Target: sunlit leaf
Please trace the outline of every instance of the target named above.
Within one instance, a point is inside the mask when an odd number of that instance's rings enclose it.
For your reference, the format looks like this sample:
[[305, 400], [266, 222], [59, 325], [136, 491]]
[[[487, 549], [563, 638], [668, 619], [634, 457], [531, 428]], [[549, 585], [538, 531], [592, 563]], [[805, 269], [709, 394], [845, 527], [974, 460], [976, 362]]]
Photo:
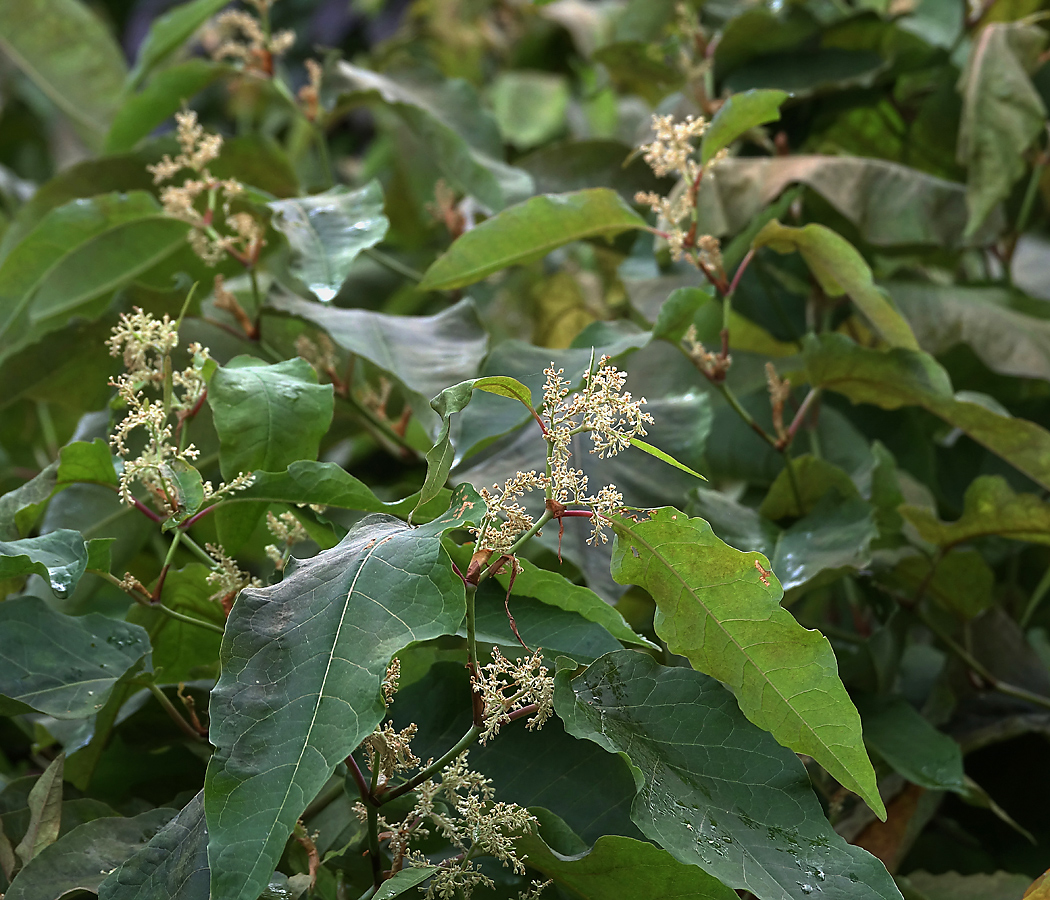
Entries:
[[420, 288], [424, 290], [449, 290], [471, 284], [512, 265], [522, 264], [539, 259], [551, 251], [573, 241], [601, 236], [608, 237], [627, 230], [645, 228], [645, 222], [613, 191], [603, 187], [564, 194], [551, 194], [535, 197], [494, 216], [457, 239], [449, 250], [428, 269]]
[[728, 886], [748, 890], [761, 900], [785, 900], [818, 891], [827, 900], [901, 897], [880, 862], [860, 849], [849, 845], [833, 831], [812, 791], [809, 777], [796, 756], [743, 717], [732, 695], [713, 679], [684, 667], [662, 667], [649, 656], [633, 651], [621, 651], [605, 655], [574, 680], [567, 669], [557, 673], [555, 705], [569, 732], [629, 758], [638, 788], [631, 815], [642, 831], [681, 862], [698, 866]]
[[804, 628], [778, 604], [783, 593], [765, 558], [758, 554], [740, 552], [720, 541], [703, 519], [691, 518], [672, 508], [662, 508], [647, 519], [614, 518], [613, 576], [620, 584], [636, 584], [648, 590], [658, 607], [654, 628], [672, 651], [688, 658], [693, 667], [722, 681], [733, 689], [745, 715], [758, 726], [769, 730], [782, 745], [815, 758], [845, 786], [859, 793], [878, 814], [885, 815], [871, 766], [862, 744], [859, 717], [839, 679], [834, 653], [824, 636]]
[[60, 597], [64, 597], [75, 588], [87, 566], [87, 550], [82, 536], [76, 531], [61, 529], [41, 536], [10, 542], [0, 542], [0, 578], [8, 578], [36, 573], [45, 578], [54, 593]]

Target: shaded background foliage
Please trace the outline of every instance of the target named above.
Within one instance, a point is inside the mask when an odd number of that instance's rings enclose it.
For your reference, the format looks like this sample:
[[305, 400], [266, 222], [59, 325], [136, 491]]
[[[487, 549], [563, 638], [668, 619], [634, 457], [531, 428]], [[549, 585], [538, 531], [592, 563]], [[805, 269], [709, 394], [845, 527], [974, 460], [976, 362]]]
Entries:
[[[138, 605], [89, 569], [156, 582], [168, 551], [159, 531], [118, 501], [106, 437], [115, 364], [103, 343], [119, 314], [136, 306], [175, 317], [196, 281], [182, 335], [208, 345], [221, 366], [193, 432], [205, 478], [266, 470], [240, 500], [193, 525], [197, 542], [220, 541], [260, 578], [276, 581], [263, 514], [318, 502], [329, 510], [300, 516], [311, 537], [294, 555], [331, 551], [365, 512], [408, 516], [444, 412], [429, 401], [448, 386], [480, 376], [514, 376], [536, 394], [552, 358], [577, 383], [595, 347], [616, 359], [656, 419], [649, 441], [710, 479], [704, 484], [634, 450], [612, 460], [579, 458], [594, 484], [617, 483], [632, 506], [673, 506], [706, 520], [726, 544], [767, 558], [794, 619], [830, 638], [842, 680], [859, 709], [889, 818], [883, 822], [814, 762], [807, 765], [822, 811], [839, 835], [882, 861], [906, 898], [1019, 898], [1050, 863], [1050, 712], [1050, 505], [1050, 277], [1047, 35], [1038, 0], [725, 2], [550, 2], [281, 0], [273, 22], [298, 34], [279, 71], [294, 91], [306, 83], [305, 58], [324, 59], [325, 154], [312, 127], [273, 85], [208, 60], [190, 35], [222, 2], [195, 1], [202, 14], [184, 34], [156, 26], [173, 3], [0, 0], [0, 542], [5, 647], [32, 646], [37, 679], [61, 675], [73, 688], [39, 702], [27, 678], [0, 691], [0, 815], [14, 868], [29, 860], [26, 898], [99, 888], [101, 876], [155, 837], [191, 848], [201, 832], [207, 747], [177, 730], [164, 710], [184, 683], [203, 719], [219, 668], [219, 636]], [[676, 347], [690, 323], [709, 348], [718, 346], [724, 311], [699, 274], [630, 222], [636, 191], [670, 191], [631, 151], [647, 138], [651, 112], [714, 115], [725, 97], [760, 88], [788, 91], [775, 122], [748, 131], [699, 190], [699, 230], [721, 237], [729, 273], [756, 247], [732, 301], [728, 384], [760, 427], [773, 432], [765, 363], [793, 382], [787, 421], [818, 387], [786, 454], [767, 444]], [[596, 845], [592, 861], [647, 853], [614, 842], [646, 836], [686, 854], [681, 833], [641, 831], [630, 769], [598, 743], [637, 739], [630, 716], [595, 743], [585, 715], [591, 682], [560, 676], [559, 719], [540, 733], [510, 733], [471, 759], [497, 782], [501, 798], [554, 810], [535, 855]], [[684, 667], [697, 656], [654, 628], [654, 596], [609, 576], [610, 550], [585, 547], [583, 530], [567, 527], [561, 544], [549, 528], [528, 558], [615, 603], [615, 615], [526, 570], [513, 604], [527, 643], [587, 664], [641, 635], [662, 648], [660, 689], [717, 693], [715, 682]], [[184, 226], [163, 216], [146, 166], [173, 149], [171, 116], [186, 102], [227, 139], [213, 172], [245, 182], [249, 207], [271, 219], [256, 295], [235, 260], [219, 264], [252, 327], [215, 303], [212, 272], [187, 247]], [[522, 406], [479, 392], [448, 421], [452, 484], [487, 485], [541, 464], [543, 449]], [[443, 635], [406, 650], [398, 723], [419, 722], [428, 753], [439, 754], [464, 730], [462, 640], [448, 623]], [[327, 899], [369, 875], [340, 771], [307, 808], [305, 823], [327, 861], [316, 890]], [[202, 563], [180, 547], [162, 594], [169, 608], [224, 627]], [[278, 833], [273, 897], [301, 891], [308, 861], [302, 846]], [[607, 187], [572, 223], [528, 198]], [[493, 586], [478, 629], [485, 642], [514, 645]], [[297, 338], [329, 336], [336, 364], [316, 371], [297, 357]], [[48, 864], [99, 845], [90, 883]], [[243, 355], [280, 363], [258, 377], [296, 395], [263, 401]], [[199, 858], [185, 859], [185, 897], [208, 896]], [[790, 228], [827, 226], [860, 252], [841, 249]], [[119, 670], [83, 688], [81, 657]], [[272, 414], [276, 427], [248, 439], [246, 427]], [[832, 889], [801, 868], [797, 884]]]

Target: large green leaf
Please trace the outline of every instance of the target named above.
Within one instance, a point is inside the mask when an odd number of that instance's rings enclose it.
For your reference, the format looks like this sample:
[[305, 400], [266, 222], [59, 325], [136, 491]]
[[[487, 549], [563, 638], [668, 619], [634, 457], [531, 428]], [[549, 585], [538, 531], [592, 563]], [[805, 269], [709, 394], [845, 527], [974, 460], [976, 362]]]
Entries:
[[37, 537], [8, 542], [0, 541], [0, 579], [27, 575], [35, 573], [45, 578], [53, 592], [60, 597], [66, 597], [76, 586], [87, 567], [88, 555], [84, 540], [80, 533], [67, 529], [60, 529]]
[[330, 424], [335, 406], [332, 385], [318, 385], [316, 371], [303, 359], [297, 358], [270, 365], [251, 357], [241, 355], [217, 370], [210, 380], [208, 396], [220, 442], [220, 467], [224, 478], [229, 479], [240, 473], [260, 470], [279, 472], [296, 461], [316, 459], [320, 441]]
[[980, 476], [973, 481], [966, 491], [962, 515], [954, 522], [941, 522], [930, 509], [909, 505], [901, 506], [900, 513], [913, 525], [924, 540], [946, 549], [964, 542], [991, 535], [997, 535], [1020, 541], [1044, 544], [1050, 544], [1050, 505], [1034, 494], [1016, 494], [1001, 476]]
[[93, 613], [78, 617], [67, 616], [55, 611], [39, 598], [27, 596], [8, 599], [0, 605], [0, 715], [11, 715], [32, 709], [60, 719], [85, 718], [102, 708], [116, 684], [126, 675], [149, 667], [149, 638], [142, 628]]
[[[202, 59], [192, 59], [159, 72], [143, 90], [127, 98], [115, 115], [106, 138], [105, 149], [108, 154], [129, 152], [135, 145], [207, 87], [233, 71], [230, 67]], [[214, 5], [214, 0], [204, 0]]]
[[381, 101], [396, 113], [433, 158], [452, 186], [465, 193], [471, 194], [492, 211], [499, 210], [515, 200], [532, 192], [531, 178], [527, 174], [504, 164], [497, 124], [484, 110], [476, 93], [469, 84], [457, 80], [438, 85], [430, 75], [427, 79], [396, 79], [343, 62], [337, 64], [329, 80], [333, 89], [349, 91], [340, 100], [345, 105]]
[[564, 194], [548, 194], [535, 197], [495, 215], [456, 240], [448, 251], [430, 266], [419, 288], [426, 290], [448, 290], [465, 286], [510, 266], [540, 259], [551, 251], [573, 241], [600, 236], [609, 237], [627, 230], [646, 228], [645, 222], [614, 191], [604, 188], [595, 188]]
[[902, 888], [908, 891], [908, 900], [1044, 900], [1042, 893], [1028, 894], [1027, 889], [1034, 887], [1030, 876], [1002, 871], [991, 873], [982, 872], [966, 875], [952, 870], [935, 875], [921, 869], [901, 879]]
[[24, 71], [58, 108], [73, 120], [92, 144], [99, 145], [117, 106], [126, 72], [123, 54], [106, 26], [88, 6], [76, 0], [0, 0], [0, 47], [9, 58]]
[[267, 883], [296, 820], [347, 754], [371, 732], [385, 714], [379, 688], [390, 658], [409, 643], [456, 632], [464, 614], [464, 589], [439, 541], [444, 531], [479, 519], [485, 504], [472, 489], [459, 489], [448, 514], [418, 529], [385, 515], [369, 516], [359, 522], [335, 548], [290, 566], [282, 582], [270, 588], [242, 590], [232, 610], [222, 648], [222, 674], [210, 700], [211, 740], [216, 749], [208, 768], [205, 794], [213, 894], [232, 900], [254, 900]]
[[965, 778], [961, 748], [955, 740], [938, 730], [901, 696], [863, 698], [857, 703], [863, 719], [865, 742], [897, 772], [913, 783], [931, 790], [945, 790], [966, 793]]
[[769, 246], [778, 253], [799, 252], [827, 295], [834, 297], [846, 294], [863, 313], [886, 342], [892, 346], [918, 350], [918, 345], [908, 324], [894, 308], [888, 298], [874, 283], [871, 270], [859, 252], [844, 238], [822, 225], [810, 224], [800, 228], [784, 226], [776, 219], [765, 225], [752, 242], [755, 247]]
[[35, 782], [27, 798], [27, 805], [30, 812], [30, 818], [25, 832], [15, 851], [23, 864], [27, 864], [41, 852], [56, 841], [59, 836], [62, 814], [64, 754], [59, 754]]
[[73, 442], [61, 448], [58, 461], [52, 463], [31, 480], [15, 490], [0, 497], [0, 539], [13, 540], [31, 529], [44, 506], [56, 494], [75, 483], [90, 483], [115, 487], [118, 483], [108, 443], [101, 439], [90, 442]]
[[192, 0], [174, 7], [155, 19], [139, 48], [135, 65], [128, 77], [128, 85], [135, 88], [156, 67], [184, 45], [197, 29], [226, 5], [225, 0]]
[[142, 848], [106, 877], [98, 889], [99, 900], [209, 900], [209, 873], [207, 855], [207, 839], [202, 790]]
[[700, 148], [702, 164], [706, 165], [716, 154], [751, 129], [765, 123], [778, 120], [780, 116], [780, 106], [790, 97], [786, 92], [778, 90], [752, 90], [733, 95], [726, 100], [712, 119], [703, 135]]
[[981, 30], [973, 45], [957, 87], [964, 100], [958, 138], [957, 157], [967, 168], [967, 234], [974, 233], [997, 202], [1005, 198], [1026, 169], [1025, 152], [1045, 126], [1048, 109], [1028, 76], [1040, 65], [1040, 54], [1047, 41], [1046, 33], [1034, 24], [1012, 22], [989, 24]]
[[293, 258], [290, 269], [321, 301], [328, 302], [336, 296], [358, 255], [381, 241], [389, 227], [389, 221], [383, 213], [384, 201], [382, 189], [378, 181], [374, 180], [353, 192], [340, 185], [321, 194], [271, 202], [269, 206], [273, 212], [272, 225], [285, 235], [292, 249]]
[[778, 157], [730, 158], [718, 164], [716, 177], [702, 180], [699, 197], [700, 231], [721, 236], [739, 234], [762, 210], [793, 184], [803, 184], [817, 192], [857, 228], [864, 241], [881, 246], [933, 245], [951, 248], [989, 240], [1003, 225], [1003, 215], [993, 211], [985, 227], [971, 237], [965, 237], [966, 197], [964, 186], [890, 161], [852, 156], [814, 155], [803, 154]]
[[1044, 487], [1050, 489], [1050, 433], [1032, 422], [995, 411], [982, 404], [953, 396], [950, 380], [944, 369], [929, 354], [897, 348], [885, 353], [862, 347], [842, 335], [826, 334], [805, 338], [805, 356], [807, 377], [813, 386], [827, 388], [843, 394], [855, 403], [868, 403], [891, 410], [910, 405], [923, 407], [959, 429]]
[[474, 377], [488, 349], [488, 338], [478, 319], [476, 308], [471, 300], [465, 299], [432, 316], [400, 316], [360, 309], [349, 309], [319, 304], [290, 296], [272, 298], [270, 303], [274, 308], [306, 320], [324, 329], [339, 347], [365, 359], [392, 375], [406, 387], [418, 395], [424, 406], [438, 393], [451, 385]]
[[870, 762], [862, 744], [860, 719], [838, 676], [834, 651], [820, 632], [806, 630], [778, 603], [783, 595], [767, 560], [758, 553], [743, 553], [720, 541], [704, 519], [691, 518], [672, 508], [663, 508], [636, 522], [624, 517], [614, 519], [613, 577], [621, 584], [636, 584], [649, 591], [657, 605], [655, 628], [671, 651], [687, 657], [694, 668], [721, 680], [733, 690], [746, 717], [768, 731], [784, 746], [813, 757], [847, 788], [856, 792], [881, 816], [885, 815]]
[[627, 754], [638, 789], [631, 815], [642, 831], [681, 862], [698, 866], [728, 886], [748, 890], [761, 900], [791, 900], [817, 893], [828, 900], [858, 900], [900, 897], [881, 862], [847, 843], [833, 831], [813, 793], [806, 771], [795, 755], [743, 718], [732, 695], [712, 679], [684, 667], [667, 668], [637, 651], [621, 651], [605, 655], [574, 680], [567, 669], [557, 675], [555, 705], [570, 734], [595, 742], [610, 752]]
[[16, 876], [5, 894], [5, 900], [52, 900], [76, 889], [94, 892], [111, 871], [140, 850], [175, 814], [175, 810], [168, 808], [156, 808], [130, 818], [112, 816], [95, 819], [77, 827], [42, 852]]
[[0, 266], [0, 357], [44, 334], [63, 326], [73, 312], [95, 318], [103, 311], [93, 306], [86, 310], [85, 305], [127, 283], [184, 245], [187, 225], [165, 215], [156, 200], [149, 194], [137, 191], [126, 194], [106, 194], [86, 200], [75, 200], [48, 213], [23, 240], [10, 251]]
[[693, 900], [734, 900], [736, 893], [698, 867], [680, 862], [667, 852], [650, 843], [626, 837], [611, 835], [600, 837], [592, 849], [573, 855], [564, 855], [549, 847], [540, 835], [533, 833], [517, 840], [517, 848], [529, 866], [584, 900], [649, 900], [653, 898], [689, 897]]
[[885, 286], [894, 302], [911, 326], [922, 349], [938, 357], [960, 343], [966, 343], [991, 371], [1020, 378], [1039, 378], [1050, 381], [1050, 321], [1029, 315], [1017, 307], [1026, 299], [1007, 289], [939, 285], [909, 282], [896, 282]]

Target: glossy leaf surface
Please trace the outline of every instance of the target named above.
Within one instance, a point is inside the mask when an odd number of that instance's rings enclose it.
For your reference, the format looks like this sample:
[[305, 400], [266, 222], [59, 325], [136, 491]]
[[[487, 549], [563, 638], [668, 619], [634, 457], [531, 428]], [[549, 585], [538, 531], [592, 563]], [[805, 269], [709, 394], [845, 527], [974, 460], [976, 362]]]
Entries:
[[711, 678], [685, 668], [666, 668], [636, 651], [621, 651], [604, 656], [574, 680], [565, 669], [557, 677], [556, 708], [571, 733], [628, 756], [639, 787], [631, 816], [647, 836], [658, 842], [680, 862], [698, 866], [729, 887], [747, 889], [761, 900], [796, 900], [819, 891], [823, 897], [850, 900], [900, 897], [882, 863], [835, 835], [813, 794], [808, 776], [795, 755], [743, 718], [731, 694]]
[[707, 522], [666, 507], [635, 523], [625, 518], [614, 520], [613, 576], [620, 584], [637, 584], [650, 592], [658, 607], [654, 627], [672, 651], [687, 657], [694, 668], [721, 680], [733, 689], [744, 713], [755, 724], [770, 731], [782, 745], [813, 757], [842, 783], [861, 795], [881, 816], [885, 811], [875, 785], [875, 776], [862, 743], [859, 717], [839, 679], [834, 653], [824, 636], [801, 627], [779, 603], [783, 592], [762, 555], [737, 551], [716, 537]]
[[45, 578], [54, 593], [63, 598], [77, 585], [87, 566], [88, 556], [83, 538], [77, 531], [62, 529], [38, 537], [8, 542], [0, 541], [0, 578], [10, 578], [35, 573]]

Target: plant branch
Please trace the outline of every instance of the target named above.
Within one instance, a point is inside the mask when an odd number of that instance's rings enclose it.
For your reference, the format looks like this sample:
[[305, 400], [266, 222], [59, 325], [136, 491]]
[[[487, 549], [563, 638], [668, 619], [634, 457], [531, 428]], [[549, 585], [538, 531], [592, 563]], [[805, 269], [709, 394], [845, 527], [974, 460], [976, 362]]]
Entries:
[[437, 773], [454, 760], [476, 741], [484, 730], [479, 725], [473, 725], [450, 750], [445, 753], [442, 757], [428, 766], [406, 782], [396, 788], [383, 792], [374, 801], [379, 805], [383, 805], [409, 792]]
[[208, 743], [179, 712], [158, 686], [151, 681], [148, 687], [150, 691], [168, 715], [181, 731], [197, 743]]
[[408, 279], [418, 283], [423, 280], [423, 273], [401, 262], [395, 258], [381, 251], [377, 250], [373, 247], [369, 247], [364, 249], [363, 253], [370, 258], [384, 267]]

